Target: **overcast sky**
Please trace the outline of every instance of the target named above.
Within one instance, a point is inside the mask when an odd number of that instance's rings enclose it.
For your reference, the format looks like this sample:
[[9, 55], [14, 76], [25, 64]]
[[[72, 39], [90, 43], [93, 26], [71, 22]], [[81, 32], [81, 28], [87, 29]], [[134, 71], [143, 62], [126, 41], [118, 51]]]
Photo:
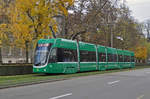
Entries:
[[150, 19], [150, 0], [126, 0], [127, 2], [128, 7], [129, 5], [130, 10], [132, 10], [132, 16], [136, 17], [135, 18], [136, 20], [137, 18], [140, 22], [146, 20], [146, 19]]

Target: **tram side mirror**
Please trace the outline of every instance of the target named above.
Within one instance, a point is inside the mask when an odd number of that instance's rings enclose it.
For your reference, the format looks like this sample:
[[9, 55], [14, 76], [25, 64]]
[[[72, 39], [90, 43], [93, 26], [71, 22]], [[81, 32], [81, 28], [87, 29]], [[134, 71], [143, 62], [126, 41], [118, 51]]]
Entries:
[[57, 49], [55, 48], [54, 47], [51, 51], [49, 58], [49, 63], [53, 63], [57, 62]]

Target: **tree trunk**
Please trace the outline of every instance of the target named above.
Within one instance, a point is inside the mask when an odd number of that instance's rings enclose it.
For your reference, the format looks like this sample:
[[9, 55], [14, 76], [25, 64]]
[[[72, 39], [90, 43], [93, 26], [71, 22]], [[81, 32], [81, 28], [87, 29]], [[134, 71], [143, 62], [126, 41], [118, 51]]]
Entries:
[[28, 41], [25, 42], [26, 52], [26, 63], [29, 63], [28, 59], [29, 61], [28, 56], [29, 53], [28, 48]]
[[52, 34], [53, 38], [57, 38], [52, 26], [49, 26], [49, 27], [52, 32]]
[[31, 57], [30, 55], [31, 61], [29, 62], [33, 63], [34, 61], [34, 43], [32, 42], [30, 46], [31, 46]]
[[2, 47], [0, 47], [0, 64], [2, 64]]

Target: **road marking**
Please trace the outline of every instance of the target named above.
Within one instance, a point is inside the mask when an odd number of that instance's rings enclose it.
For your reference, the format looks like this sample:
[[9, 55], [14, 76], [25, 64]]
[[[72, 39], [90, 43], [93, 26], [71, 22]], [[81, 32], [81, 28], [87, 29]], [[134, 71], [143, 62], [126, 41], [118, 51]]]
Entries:
[[116, 80], [118, 81], [108, 82], [109, 86], [110, 85], [120, 82], [120, 80]]
[[140, 95], [142, 96], [137, 97], [137, 99], [141, 99], [145, 96], [144, 95]]
[[66, 94], [54, 97], [48, 99], [57, 99], [68, 96], [72, 95], [72, 93], [67, 93], [69, 94]]
[[145, 72], [148, 74], [150, 74], [150, 72]]

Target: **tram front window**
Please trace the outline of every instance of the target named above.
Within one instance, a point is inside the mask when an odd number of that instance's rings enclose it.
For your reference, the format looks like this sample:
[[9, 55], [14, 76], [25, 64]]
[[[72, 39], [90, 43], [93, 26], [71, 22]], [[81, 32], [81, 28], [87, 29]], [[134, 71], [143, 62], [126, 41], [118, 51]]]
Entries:
[[48, 56], [51, 46], [51, 44], [38, 44], [36, 48], [34, 61], [34, 65], [37, 66], [41, 66], [46, 64]]

